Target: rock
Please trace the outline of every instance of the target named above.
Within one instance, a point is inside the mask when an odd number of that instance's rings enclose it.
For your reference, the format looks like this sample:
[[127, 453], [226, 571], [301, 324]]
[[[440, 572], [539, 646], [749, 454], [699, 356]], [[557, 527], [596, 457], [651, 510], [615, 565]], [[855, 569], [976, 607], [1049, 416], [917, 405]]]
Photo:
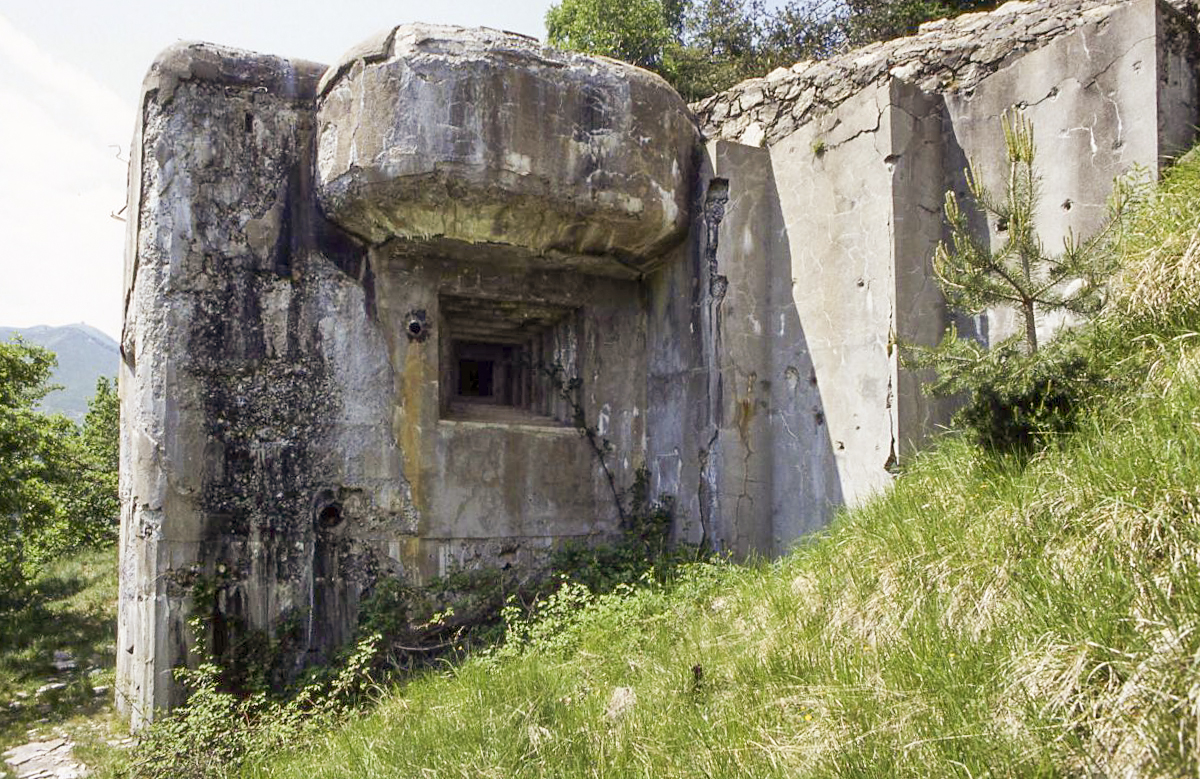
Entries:
[[73, 670], [77, 668], [77, 662], [73, 656], [69, 651], [61, 650], [56, 650], [54, 653], [52, 663], [57, 672], [63, 672]]
[[[692, 106], [707, 137], [744, 141], [745, 124], [735, 123], [738, 112], [715, 112], [711, 106], [728, 104], [761, 111], [764, 102], [777, 101], [780, 110], [773, 112], [773, 117], [800, 116], [792, 104], [807, 88], [815, 89], [815, 103], [823, 109], [816, 114], [835, 111], [839, 105], [870, 84], [891, 77], [920, 84], [929, 91], [969, 91], [976, 83], [1001, 67], [1020, 41], [1027, 41], [1029, 49], [1044, 47], [1070, 31], [1081, 21], [1098, 22], [1128, 4], [1128, 0], [1057, 0], [1049, 4], [1030, 0], [1011, 0], [990, 12], [978, 12], [921, 24], [918, 35], [874, 44], [815, 63], [803, 62], [790, 67], [789, 87], [769, 96], [763, 90], [764, 79], [750, 79], [713, 98]], [[760, 119], [768, 145], [786, 134]], [[965, 60], [981, 65], [965, 74], [955, 72]], [[783, 81], [782, 67], [766, 77], [767, 84]]]
[[750, 123], [743, 132], [739, 140], [743, 144], [756, 147], [761, 147], [765, 138], [765, 131], [763, 125], [756, 121]]
[[59, 737], [51, 740], [31, 742], [8, 750], [2, 754], [4, 762], [17, 779], [80, 779], [88, 775], [87, 767], [76, 760], [72, 753], [73, 743], [66, 737]]
[[59, 691], [67, 688], [68, 684], [65, 682], [52, 682], [41, 686], [36, 690], [35, 695], [39, 697], [50, 693]]

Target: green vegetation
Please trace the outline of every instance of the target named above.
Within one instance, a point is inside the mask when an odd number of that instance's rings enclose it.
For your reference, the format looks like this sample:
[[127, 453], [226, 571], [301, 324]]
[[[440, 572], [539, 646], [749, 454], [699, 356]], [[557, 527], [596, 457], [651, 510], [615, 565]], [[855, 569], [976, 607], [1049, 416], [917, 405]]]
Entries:
[[0, 612], [0, 751], [27, 740], [26, 731], [36, 728], [48, 735], [50, 728], [64, 726], [77, 731], [95, 730], [86, 720], [104, 720], [111, 711], [115, 658], [117, 575], [115, 548], [88, 550], [45, 564], [30, 581], [19, 606]]
[[562, 48], [614, 57], [658, 72], [690, 102], [726, 89], [744, 79], [763, 75], [777, 66], [789, 66], [801, 60], [823, 58], [858, 45], [914, 33], [921, 22], [996, 6], [991, 0], [793, 0], [773, 8], [754, 0], [561, 0], [546, 13], [548, 43]]
[[[635, 586], [665, 583], [679, 567], [705, 557], [700, 549], [670, 546], [667, 542], [672, 523], [671, 502], [650, 502], [643, 472], [629, 493], [615, 496], [624, 507], [623, 534], [608, 544], [566, 545], [550, 555], [548, 575], [537, 576], [499, 569], [466, 569], [418, 587], [391, 578], [380, 582], [367, 594], [360, 611], [359, 641], [331, 667], [311, 669], [297, 684], [285, 686], [274, 671], [285, 656], [279, 652], [283, 638], [272, 641], [262, 635], [224, 666], [212, 661], [178, 674], [191, 696], [188, 702], [148, 728], [134, 752], [128, 775], [149, 779], [229, 776], [245, 763], [260, 761], [289, 745], [320, 736], [380, 697], [383, 685], [459, 663], [473, 653], [506, 652], [517, 645], [517, 633], [535, 635], [544, 630], [545, 616], [574, 592], [587, 594], [634, 591]], [[207, 652], [203, 642], [206, 615], [198, 612], [192, 619], [200, 655]], [[193, 602], [212, 602], [219, 582], [200, 584]], [[125, 775], [109, 760], [110, 775]]]
[[1125, 227], [1127, 256], [1110, 309], [1080, 330], [1091, 391], [1082, 394], [1074, 430], [1018, 457], [951, 435], [908, 467], [889, 494], [839, 519], [833, 527], [775, 564], [698, 563], [666, 583], [651, 581], [599, 595], [576, 583], [566, 584], [534, 611], [508, 613], [508, 643], [420, 675], [381, 698], [370, 713], [241, 767], [246, 777], [539, 776], [1184, 776], [1200, 769], [1200, 522], [1200, 293], [1196, 293], [1200, 240], [1200, 161], [1183, 162]]
[[48, 728], [67, 727], [86, 742], [99, 741], [104, 727], [92, 727], [111, 711], [116, 624], [116, 572], [118, 437], [118, 403], [113, 383], [100, 379], [82, 428], [61, 415], [44, 415], [36, 404], [47, 393], [55, 356], [45, 350], [18, 342], [0, 344], [0, 744], [6, 747], [24, 740], [31, 727], [48, 735]]
[[990, 346], [960, 335], [952, 324], [936, 347], [902, 344], [904, 361], [909, 368], [931, 369], [935, 376], [925, 388], [932, 396], [961, 399], [962, 405], [953, 422], [988, 447], [1029, 453], [1048, 437], [1070, 431], [1088, 393], [1103, 381], [1102, 366], [1089, 357], [1092, 330], [1073, 330], [1054, 342], [1050, 349], [1039, 351], [1037, 321], [1047, 314], [1093, 315], [1101, 310], [1120, 257], [1117, 242], [1126, 212], [1144, 190], [1142, 170], [1115, 183], [1106, 224], [1085, 241], [1068, 233], [1060, 255], [1047, 255], [1035, 224], [1042, 190], [1031, 123], [1019, 111], [1002, 117], [1007, 165], [1003, 194], [999, 197], [983, 184], [974, 164], [964, 173], [977, 211], [1003, 240], [995, 251], [971, 229], [970, 218], [951, 190], [945, 197], [945, 215], [951, 231], [951, 244], [940, 243], [933, 257], [933, 272], [951, 308], [962, 314], [975, 315], [997, 306], [1011, 307], [1021, 318], [1023, 327], [1010, 337]]
[[20, 343], [0, 343], [0, 612], [19, 606], [26, 596], [21, 588], [40, 565], [67, 552], [115, 541], [118, 504], [116, 487], [118, 407], [115, 389], [106, 379], [100, 380], [82, 429], [61, 415], [45, 415], [36, 409], [37, 402], [50, 390], [49, 377], [56, 361], [49, 351]]
[[1038, 351], [1037, 315], [1058, 312], [1092, 316], [1104, 303], [1105, 285], [1116, 268], [1117, 257], [1108, 244], [1130, 200], [1132, 188], [1119, 180], [1114, 188], [1109, 224], [1085, 242], [1069, 235], [1059, 256], [1046, 255], [1034, 221], [1040, 202], [1041, 176], [1037, 169], [1032, 123], [1019, 111], [1002, 118], [1008, 171], [1004, 195], [999, 198], [983, 184], [973, 165], [966, 173], [968, 185], [977, 206], [1005, 238], [996, 252], [976, 238], [970, 228], [967, 215], [952, 192], [946, 192], [945, 212], [952, 234], [952, 248], [941, 242], [933, 258], [933, 270], [952, 308], [973, 315], [997, 305], [1010, 305], [1021, 315], [1024, 327], [1013, 339], [1023, 342], [1025, 355]]

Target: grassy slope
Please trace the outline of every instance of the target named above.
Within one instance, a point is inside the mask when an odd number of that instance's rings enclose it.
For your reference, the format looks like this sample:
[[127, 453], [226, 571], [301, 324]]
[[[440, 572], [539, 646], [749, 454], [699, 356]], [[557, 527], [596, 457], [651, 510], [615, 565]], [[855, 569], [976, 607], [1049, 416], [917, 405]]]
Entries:
[[[250, 773], [257, 776], [654, 776], [814, 776], [1051, 775], [1097, 769], [1109, 775], [1178, 776], [1195, 772], [1197, 616], [1200, 612], [1200, 535], [1194, 518], [1200, 480], [1200, 371], [1193, 360], [1165, 398], [1169, 416], [1141, 408], [1126, 421], [1128, 435], [1089, 434], [1020, 473], [953, 446], [925, 459], [889, 498], [843, 522], [823, 539], [771, 567], [711, 567], [697, 571], [671, 591], [647, 590], [557, 626], [553, 639], [512, 658], [480, 659], [401, 689], [369, 718], [332, 735], [318, 749]], [[623, 715], [606, 714], [617, 687], [631, 687], [638, 699]]]
[[412, 682], [385, 697], [375, 711], [310, 745], [244, 771], [252, 777], [438, 777], [1015, 776], [1097, 775], [1143, 777], [1197, 775], [1200, 696], [1200, 401], [1200, 303], [1200, 164], [1184, 163], [1132, 231], [1130, 263], [1116, 317], [1094, 328], [1090, 347], [1125, 387], [1118, 396], [1098, 400], [1079, 431], [1023, 466], [950, 439], [913, 465], [888, 496], [840, 520], [826, 534], [774, 565], [697, 567], [675, 585], [597, 600], [580, 609], [568, 594], [527, 643]]

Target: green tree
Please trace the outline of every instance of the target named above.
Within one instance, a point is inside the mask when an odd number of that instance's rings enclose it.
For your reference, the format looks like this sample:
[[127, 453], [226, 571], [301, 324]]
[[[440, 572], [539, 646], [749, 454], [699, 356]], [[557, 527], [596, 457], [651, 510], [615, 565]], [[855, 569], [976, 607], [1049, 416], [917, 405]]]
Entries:
[[71, 463], [74, 477], [59, 488], [62, 510], [52, 532], [48, 532], [43, 546], [59, 552], [114, 543], [117, 537], [119, 522], [118, 476], [119, 468], [119, 402], [114, 381], [102, 376], [98, 381], [82, 427], [69, 439]]
[[996, 6], [992, 0], [789, 0], [781, 6], [768, 8], [764, 0], [562, 0], [547, 12], [548, 43], [561, 48], [617, 58], [659, 73], [690, 102], [724, 90], [745, 79], [764, 74], [775, 67], [831, 56], [851, 46], [911, 34], [923, 21]]
[[975, 166], [966, 171], [968, 188], [980, 212], [995, 226], [1001, 242], [995, 250], [972, 230], [968, 215], [951, 191], [946, 193], [945, 212], [952, 240], [938, 245], [933, 260], [934, 274], [952, 310], [975, 315], [993, 307], [1013, 307], [1021, 317], [1021, 331], [989, 347], [971, 338], [961, 338], [952, 325], [936, 347], [904, 346], [906, 366], [933, 370], [936, 375], [924, 388], [935, 397], [960, 397], [964, 402], [955, 421], [987, 445], [1002, 449], [1027, 449], [1048, 434], [1069, 428], [1076, 406], [1092, 380], [1090, 363], [1074, 338], [1059, 338], [1050, 354], [1039, 353], [1037, 318], [1049, 312], [1063, 312], [1083, 316], [1094, 314], [1104, 305], [1106, 284], [1115, 269], [1118, 256], [1111, 243], [1136, 190], [1127, 180], [1117, 180], [1110, 204], [1110, 218], [1101, 230], [1083, 242], [1068, 232], [1061, 255], [1046, 254], [1034, 223], [1041, 192], [1032, 124], [1018, 111], [1003, 118], [1007, 167], [1004, 193], [998, 196], [983, 185]]
[[887, 40], [913, 34], [921, 23], [945, 17], [952, 17], [966, 12], [986, 10], [996, 7], [999, 3], [994, 0], [846, 0], [847, 12], [845, 23], [845, 33], [850, 46], [857, 46], [880, 40]]
[[550, 44], [559, 48], [612, 57], [652, 70], [661, 70], [664, 48], [676, 38], [676, 31], [672, 30], [670, 19], [681, 20], [684, 6], [677, 1], [666, 5], [660, 0], [564, 0], [550, 8], [546, 16], [547, 37]]
[[686, 7], [677, 38], [669, 44], [664, 54], [662, 74], [686, 100], [693, 101], [726, 89], [743, 80], [761, 74], [767, 66], [762, 47], [763, 24], [762, 7], [756, 2], [748, 4], [742, 0], [695, 0]]
[[828, 58], [845, 48], [847, 37], [845, 29], [848, 16], [848, 12], [841, 0], [790, 0], [770, 13], [763, 24], [764, 34], [763, 45], [765, 58], [769, 67], [788, 66], [804, 60]]
[[117, 485], [118, 404], [114, 385], [107, 379], [100, 380], [82, 429], [61, 415], [46, 415], [37, 409], [37, 404], [53, 387], [48, 383], [56, 361], [52, 352], [20, 342], [0, 344], [0, 591], [11, 593], [19, 587], [38, 564], [54, 556], [84, 547], [112, 543], [116, 537], [118, 508]]
[[0, 344], [0, 588], [11, 589], [23, 581], [44, 529], [55, 524], [60, 517], [61, 503], [55, 488], [68, 480], [70, 471], [66, 442], [73, 434], [73, 423], [61, 416], [48, 417], [36, 409], [37, 402], [50, 390], [49, 377], [55, 363], [54, 355], [43, 349], [17, 342]]
[[1037, 316], [1055, 311], [1087, 316], [1096, 312], [1104, 302], [1105, 283], [1115, 268], [1115, 254], [1104, 250], [1112, 227], [1116, 225], [1130, 191], [1119, 181], [1114, 190], [1113, 220], [1088, 241], [1078, 241], [1069, 233], [1061, 255], [1047, 255], [1037, 232], [1035, 217], [1040, 198], [1040, 176], [1035, 169], [1035, 148], [1032, 123], [1018, 111], [1003, 118], [1007, 164], [1006, 189], [1000, 198], [983, 185], [975, 168], [966, 171], [968, 187], [977, 205], [1005, 238], [996, 251], [975, 236], [968, 223], [969, 219], [952, 192], [946, 193], [945, 212], [952, 236], [951, 246], [939, 243], [932, 266], [942, 289], [953, 308], [973, 315], [993, 306], [1013, 306], [1022, 316], [1024, 351], [1031, 355], [1038, 350]]

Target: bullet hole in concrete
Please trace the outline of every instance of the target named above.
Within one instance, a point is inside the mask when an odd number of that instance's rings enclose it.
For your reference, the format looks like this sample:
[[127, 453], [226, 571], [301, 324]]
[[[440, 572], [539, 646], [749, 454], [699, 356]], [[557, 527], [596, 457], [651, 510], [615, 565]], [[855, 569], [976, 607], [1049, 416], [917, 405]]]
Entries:
[[406, 335], [410, 341], [417, 342], [423, 342], [428, 338], [430, 330], [425, 309], [411, 311], [406, 317], [404, 329]]
[[1000, 217], [997, 221], [997, 231], [1004, 234], [1008, 229], [1009, 223], [1007, 218]]
[[340, 505], [333, 503], [322, 508], [318, 515], [317, 522], [320, 529], [332, 529], [340, 525], [344, 518]]
[[1064, 200], [1061, 206], [1062, 210], [1066, 211], [1070, 211], [1073, 205], [1072, 201], [1068, 198], [1069, 199]]

